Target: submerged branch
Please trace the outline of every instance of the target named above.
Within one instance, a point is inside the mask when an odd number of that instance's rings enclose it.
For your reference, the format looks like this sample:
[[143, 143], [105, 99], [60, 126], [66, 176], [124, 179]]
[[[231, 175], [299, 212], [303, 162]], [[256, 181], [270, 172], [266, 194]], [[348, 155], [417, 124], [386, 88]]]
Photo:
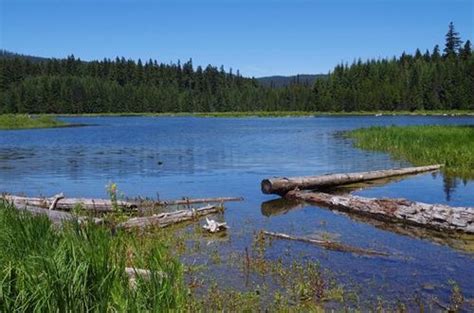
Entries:
[[281, 239], [283, 239], [304, 242], [314, 244], [329, 250], [352, 253], [361, 255], [378, 256], [387, 256], [390, 254], [383, 252], [367, 249], [360, 248], [351, 246], [337, 242], [326, 240], [321, 240], [304, 237], [300, 237], [288, 235], [288, 234], [265, 231], [261, 231], [264, 235]]

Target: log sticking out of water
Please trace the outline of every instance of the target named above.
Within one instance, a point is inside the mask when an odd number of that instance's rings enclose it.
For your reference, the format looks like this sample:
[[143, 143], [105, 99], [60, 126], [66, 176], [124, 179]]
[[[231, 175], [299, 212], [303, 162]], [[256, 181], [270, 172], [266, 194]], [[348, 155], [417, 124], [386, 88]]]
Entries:
[[261, 183], [261, 188], [263, 193], [268, 194], [277, 194], [283, 196], [288, 192], [295, 189], [306, 190], [313, 190], [349, 184], [396, 176], [406, 175], [438, 170], [443, 166], [441, 165], [433, 165], [429, 166], [415, 167], [374, 171], [340, 174], [330, 174], [319, 176], [289, 177], [291, 178], [279, 177], [264, 179]]
[[305, 242], [317, 245], [329, 250], [344, 252], [348, 252], [361, 255], [376, 256], [388, 256], [388, 253], [367, 249], [360, 248], [347, 245], [337, 242], [325, 240], [321, 240], [304, 237], [291, 236], [283, 233], [279, 233], [266, 231], [261, 231], [264, 235], [281, 239]]
[[163, 213], [150, 216], [142, 217], [138, 217], [132, 218], [118, 225], [118, 228], [129, 229], [134, 228], [138, 228], [157, 227], [162, 228], [174, 224], [192, 220], [203, 216], [220, 212], [224, 209], [222, 206], [209, 205], [198, 209], [188, 210], [181, 210], [173, 212]]
[[311, 192], [291, 191], [286, 194], [287, 199], [298, 199], [345, 212], [351, 212], [377, 219], [389, 222], [399, 222], [439, 230], [458, 231], [468, 233], [474, 233], [474, 208], [464, 207], [451, 207], [446, 205], [436, 204], [429, 204], [411, 201], [404, 199], [388, 199], [386, 198], [378, 199], [347, 195], [343, 196], [330, 195], [325, 193]]

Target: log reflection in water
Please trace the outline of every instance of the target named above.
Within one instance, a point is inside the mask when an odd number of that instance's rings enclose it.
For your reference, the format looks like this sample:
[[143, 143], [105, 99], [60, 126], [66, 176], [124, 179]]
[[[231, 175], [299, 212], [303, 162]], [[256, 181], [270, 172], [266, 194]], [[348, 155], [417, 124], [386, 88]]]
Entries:
[[278, 198], [261, 203], [261, 211], [262, 215], [269, 217], [274, 216], [285, 214], [293, 210], [299, 209], [308, 205], [303, 202], [294, 200], [290, 200], [283, 198]]
[[474, 235], [458, 233], [447, 233], [435, 230], [418, 227], [400, 223], [387, 223], [355, 214], [343, 213], [345, 215], [356, 221], [369, 224], [379, 229], [396, 233], [402, 235], [424, 240], [428, 240], [437, 244], [449, 246], [454, 249], [470, 253], [474, 253]]

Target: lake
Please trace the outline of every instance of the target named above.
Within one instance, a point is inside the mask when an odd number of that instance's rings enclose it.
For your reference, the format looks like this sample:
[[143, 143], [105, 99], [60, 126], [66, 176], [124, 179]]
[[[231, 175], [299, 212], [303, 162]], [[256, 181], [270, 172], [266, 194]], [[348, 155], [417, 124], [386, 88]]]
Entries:
[[[331, 234], [344, 243], [387, 251], [396, 257], [384, 258], [371, 258], [324, 250], [304, 243], [275, 241], [265, 254], [269, 258], [283, 257], [287, 261], [297, 258], [313, 261], [334, 272], [338, 280], [349, 286], [357, 286], [364, 301], [374, 301], [380, 296], [391, 300], [438, 297], [446, 303], [449, 299], [451, 279], [459, 284], [466, 298], [474, 298], [474, 253], [458, 248], [459, 243], [404, 228], [388, 228], [383, 224], [335, 213], [315, 206], [292, 208], [274, 200], [276, 196], [263, 195], [260, 190], [260, 180], [272, 176], [293, 176], [384, 169], [410, 165], [404, 161], [391, 159], [387, 154], [365, 151], [354, 148], [351, 141], [339, 135], [340, 131], [376, 125], [453, 124], [474, 124], [474, 117], [382, 116], [359, 116], [355, 117], [251, 118], [141, 117], [79, 117], [61, 118], [67, 122], [87, 124], [83, 127], [33, 130], [0, 131], [0, 191], [4, 192], [51, 196], [62, 191], [66, 196], [107, 197], [105, 186], [110, 182], [117, 183], [119, 190], [127, 196], [141, 196], [171, 199], [184, 197], [243, 196], [245, 201], [227, 204], [224, 217], [229, 225], [228, 240], [211, 243], [225, 254], [232, 251], [241, 251], [252, 244], [254, 234], [262, 229], [300, 235]], [[388, 184], [355, 191], [360, 195], [375, 197], [401, 197], [429, 203], [444, 203], [454, 206], [474, 206], [474, 182], [444, 177], [440, 174], [427, 173]], [[209, 270], [211, 274], [218, 275], [224, 271], [231, 274], [222, 279], [225, 284], [245, 288], [244, 278], [231, 266], [224, 263]]]

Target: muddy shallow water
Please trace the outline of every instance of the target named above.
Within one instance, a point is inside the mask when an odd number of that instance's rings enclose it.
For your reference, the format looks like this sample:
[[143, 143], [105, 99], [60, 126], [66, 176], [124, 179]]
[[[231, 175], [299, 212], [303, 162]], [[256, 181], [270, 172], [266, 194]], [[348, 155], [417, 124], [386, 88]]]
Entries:
[[[312, 260], [335, 272], [340, 282], [350, 286], [357, 286], [362, 297], [372, 300], [379, 296], [389, 299], [404, 299], [419, 294], [425, 297], [437, 297], [446, 302], [449, 297], [449, 280], [457, 282], [466, 298], [474, 298], [474, 248], [473, 238], [454, 240], [443, 235], [410, 228], [391, 226], [335, 213], [323, 208], [282, 203], [276, 196], [263, 195], [260, 191], [260, 180], [270, 176], [288, 176], [383, 169], [409, 165], [405, 162], [392, 159], [386, 154], [363, 151], [352, 147], [352, 142], [337, 135], [339, 131], [374, 125], [453, 124], [474, 124], [474, 117], [426, 117], [384, 116], [378, 117], [240, 118], [144, 117], [113, 117], [63, 118], [67, 121], [92, 125], [78, 128], [0, 131], [0, 191], [33, 195], [52, 195], [62, 191], [68, 196], [106, 197], [105, 185], [112, 180], [126, 196], [158, 197], [168, 199], [181, 197], [244, 196], [245, 202], [229, 203], [224, 216], [230, 227], [226, 240], [213, 241], [209, 244], [225, 255], [235, 251], [240, 252], [251, 245], [255, 232], [262, 229], [300, 235], [324, 234], [348, 244], [387, 251], [394, 256], [389, 258], [367, 258], [345, 253], [322, 250], [304, 243], [276, 241], [266, 250], [266, 258], [275, 258]], [[444, 203], [454, 206], [474, 206], [474, 181], [464, 181], [429, 173], [353, 192], [357, 194], [372, 197], [402, 197], [430, 203]], [[226, 284], [245, 289], [245, 278], [223, 261], [219, 266], [209, 267], [210, 274], [219, 275]], [[471, 248], [466, 248], [465, 242], [471, 242]]]

